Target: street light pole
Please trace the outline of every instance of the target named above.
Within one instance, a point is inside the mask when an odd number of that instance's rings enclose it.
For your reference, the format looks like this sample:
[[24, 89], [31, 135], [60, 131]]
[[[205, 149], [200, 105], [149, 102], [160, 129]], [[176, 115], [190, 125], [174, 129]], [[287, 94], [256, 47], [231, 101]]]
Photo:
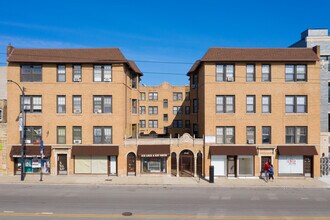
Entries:
[[21, 125], [20, 125], [22, 130], [21, 133], [21, 181], [24, 181], [24, 177], [25, 163], [25, 148], [24, 150], [25, 142], [25, 122], [24, 105], [24, 98], [25, 94], [24, 91], [24, 87], [22, 87], [16, 82], [12, 80], [7, 80], [7, 82], [10, 82], [15, 84], [18, 86], [22, 93], [21, 107], [21, 111], [22, 117], [21, 115], [22, 122], [21, 120]]

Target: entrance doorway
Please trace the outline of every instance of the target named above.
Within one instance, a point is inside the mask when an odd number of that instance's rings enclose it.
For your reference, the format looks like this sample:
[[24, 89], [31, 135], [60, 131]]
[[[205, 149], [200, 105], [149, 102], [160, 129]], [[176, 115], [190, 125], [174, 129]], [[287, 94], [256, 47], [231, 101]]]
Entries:
[[189, 150], [185, 150], [180, 153], [179, 164], [179, 168], [180, 176], [185, 177], [190, 177], [194, 176], [194, 154]]
[[134, 153], [132, 152], [128, 154], [127, 157], [127, 173], [128, 177], [130, 175], [134, 175], [135, 177], [136, 173], [136, 157]]
[[137, 125], [136, 124], [132, 124], [132, 138], [137, 138]]
[[67, 154], [58, 154], [57, 159], [57, 174], [60, 175], [67, 175], [68, 171], [67, 173]]
[[203, 153], [199, 152], [197, 154], [197, 174], [200, 178], [203, 174], [202, 171], [202, 154]]
[[173, 176], [177, 176], [177, 157], [175, 152], [172, 152], [171, 155], [171, 175]]
[[228, 156], [227, 159], [228, 177], [236, 177], [236, 156]]
[[313, 159], [313, 158], [309, 156], [305, 156], [304, 159], [304, 176], [309, 177], [313, 177], [313, 165], [312, 167], [313, 161], [312, 163]]

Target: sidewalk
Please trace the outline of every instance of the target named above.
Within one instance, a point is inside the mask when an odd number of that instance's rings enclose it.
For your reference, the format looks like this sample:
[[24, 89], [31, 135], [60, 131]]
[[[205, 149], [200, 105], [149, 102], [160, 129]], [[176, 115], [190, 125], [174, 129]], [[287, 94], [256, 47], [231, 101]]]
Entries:
[[75, 185], [80, 184], [103, 185], [128, 186], [167, 186], [190, 187], [273, 187], [296, 188], [330, 188], [330, 177], [323, 177], [319, 179], [305, 178], [280, 178], [276, 179], [272, 182], [266, 182], [261, 179], [255, 178], [244, 178], [240, 179], [216, 178], [214, 183], [210, 183], [205, 180], [192, 177], [179, 177], [157, 176], [146, 176], [116, 177], [100, 175], [100, 176], [83, 175], [65, 176], [53, 176], [43, 175], [43, 181], [39, 181], [40, 177], [36, 175], [28, 175], [22, 183], [20, 180], [20, 176], [0, 176], [0, 184], [29, 184], [52, 185]]

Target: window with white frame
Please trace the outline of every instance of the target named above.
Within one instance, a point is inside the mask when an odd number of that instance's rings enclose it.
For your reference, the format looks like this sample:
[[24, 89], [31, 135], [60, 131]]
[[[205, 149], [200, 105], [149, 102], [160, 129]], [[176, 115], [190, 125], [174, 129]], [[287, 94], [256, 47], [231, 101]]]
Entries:
[[262, 144], [271, 144], [271, 127], [269, 126], [263, 126], [262, 129]]
[[24, 106], [24, 110], [25, 112], [34, 113], [38, 113], [42, 112], [42, 96], [35, 96], [31, 95], [33, 96], [24, 96], [24, 100], [22, 102], [22, 95], [21, 98], [21, 105], [23, 102]]
[[307, 144], [307, 126], [287, 126], [286, 129], [286, 144]]
[[285, 70], [286, 80], [287, 82], [300, 81], [307, 81], [307, 66], [305, 65], [298, 65], [289, 64], [285, 65]]
[[173, 101], [179, 101], [183, 100], [182, 92], [173, 92]]
[[156, 92], [149, 92], [148, 95], [150, 101], [157, 101], [158, 99], [158, 93]]
[[184, 113], [182, 111], [182, 107], [180, 106], [173, 106], [173, 114], [175, 115]]
[[286, 96], [286, 113], [307, 113], [307, 96]]
[[263, 96], [262, 97], [262, 112], [265, 113], [271, 113], [271, 96], [267, 95]]
[[139, 109], [140, 114], [146, 114], [146, 107], [144, 106], [140, 106]]
[[230, 82], [235, 81], [234, 74], [234, 65], [230, 64], [220, 64], [216, 65], [216, 81], [219, 82], [227, 81]]
[[158, 128], [158, 120], [149, 120], [148, 123], [149, 128]]
[[255, 96], [253, 95], [249, 95], [247, 96], [246, 97], [246, 112], [249, 113], [255, 113]]
[[235, 109], [235, 96], [228, 96], [218, 95], [220, 96], [216, 96], [216, 112], [219, 113], [234, 113]]
[[235, 142], [235, 127], [227, 126], [218, 126], [220, 127], [216, 127], [216, 143], [225, 144], [234, 144]]
[[246, 81], [249, 82], [255, 82], [255, 65], [253, 64], [247, 64], [246, 67]]
[[64, 126], [58, 126], [57, 129], [57, 144], [66, 144], [66, 127]]
[[144, 101], [145, 99], [146, 101], [146, 93], [144, 92], [140, 92], [140, 100]]
[[82, 113], [82, 97], [79, 95], [74, 95], [72, 99], [73, 101], [72, 103], [73, 107], [72, 109], [73, 113], [78, 114]]
[[139, 127], [141, 128], [145, 128], [146, 126], [146, 121], [144, 120], [140, 120]]
[[94, 144], [112, 144], [112, 128], [111, 126], [108, 126], [104, 127], [94, 127]]
[[93, 96], [94, 113], [112, 113], [112, 96]]
[[20, 81], [23, 82], [41, 82], [42, 80], [42, 66], [40, 65], [21, 65], [20, 77]]
[[262, 67], [262, 81], [265, 82], [270, 82], [271, 80], [271, 65], [267, 64], [263, 64]]
[[76, 82], [81, 82], [82, 80], [82, 66], [80, 65], [73, 65], [73, 81]]
[[73, 144], [81, 144], [82, 142], [82, 127], [80, 126], [74, 126], [72, 127], [73, 139]]
[[254, 126], [247, 126], [246, 129], [246, 134], [247, 144], [255, 144], [255, 135], [256, 131]]
[[112, 80], [112, 65], [94, 65], [94, 82], [111, 82]]
[[66, 96], [62, 95], [58, 95], [60, 96], [57, 96], [57, 113], [66, 113]]
[[64, 65], [58, 65], [57, 68], [57, 82], [66, 82], [66, 66]]
[[154, 115], [158, 114], [158, 107], [156, 106], [149, 106], [148, 109], [148, 114], [150, 115]]

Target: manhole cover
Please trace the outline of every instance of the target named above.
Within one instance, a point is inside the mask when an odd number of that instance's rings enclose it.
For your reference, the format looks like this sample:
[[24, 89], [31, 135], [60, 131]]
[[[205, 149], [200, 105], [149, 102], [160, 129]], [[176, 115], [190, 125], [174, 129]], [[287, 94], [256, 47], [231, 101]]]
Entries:
[[105, 181], [112, 181], [112, 179], [105, 179]]
[[125, 216], [132, 216], [132, 213], [130, 212], [123, 212], [122, 215]]

